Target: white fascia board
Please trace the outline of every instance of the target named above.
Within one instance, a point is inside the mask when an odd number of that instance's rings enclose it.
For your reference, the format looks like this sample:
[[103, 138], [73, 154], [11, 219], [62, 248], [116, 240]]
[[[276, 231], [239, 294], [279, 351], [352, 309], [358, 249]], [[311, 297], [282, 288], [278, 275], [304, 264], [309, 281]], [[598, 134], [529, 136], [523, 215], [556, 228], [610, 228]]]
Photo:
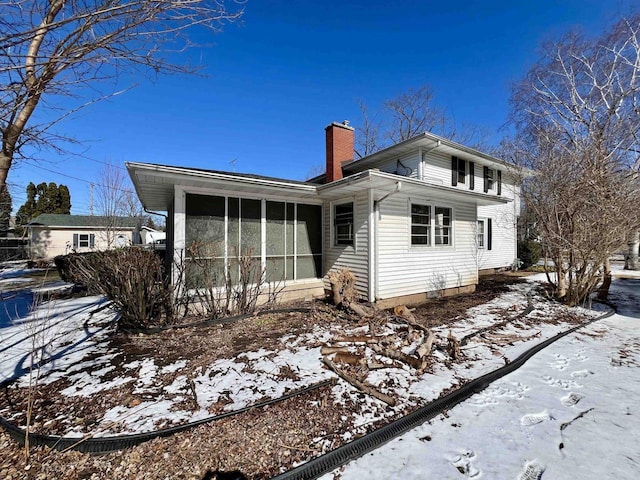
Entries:
[[348, 170], [361, 171], [365, 169], [369, 169], [382, 164], [398, 156], [414, 150], [417, 152], [423, 146], [425, 154], [431, 151], [437, 152], [439, 151], [448, 155], [459, 156], [465, 159], [473, 161], [481, 165], [494, 166], [498, 165], [510, 169], [515, 169], [522, 170], [525, 175], [532, 175], [534, 171], [515, 166], [499, 158], [429, 132], [425, 132], [415, 137], [401, 142], [344, 166]]
[[405, 193], [441, 196], [446, 196], [452, 201], [456, 200], [473, 203], [477, 205], [494, 205], [511, 203], [512, 199], [501, 196], [465, 190], [433, 183], [426, 181], [375, 170], [367, 170], [328, 184], [318, 186], [318, 193], [322, 198], [329, 199], [350, 194], [355, 191], [370, 188], [386, 193], [390, 192], [397, 188], [399, 182], [401, 186], [401, 191]]

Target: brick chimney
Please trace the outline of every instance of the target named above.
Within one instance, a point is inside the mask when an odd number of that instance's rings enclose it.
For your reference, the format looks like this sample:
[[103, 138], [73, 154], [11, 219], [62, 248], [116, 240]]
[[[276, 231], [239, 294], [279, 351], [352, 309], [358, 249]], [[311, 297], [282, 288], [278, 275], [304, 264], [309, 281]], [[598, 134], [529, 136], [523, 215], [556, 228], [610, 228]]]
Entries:
[[325, 128], [326, 134], [326, 184], [343, 178], [342, 171], [342, 163], [353, 160], [354, 156], [354, 128], [349, 126], [348, 121], [344, 121], [343, 123], [333, 122]]

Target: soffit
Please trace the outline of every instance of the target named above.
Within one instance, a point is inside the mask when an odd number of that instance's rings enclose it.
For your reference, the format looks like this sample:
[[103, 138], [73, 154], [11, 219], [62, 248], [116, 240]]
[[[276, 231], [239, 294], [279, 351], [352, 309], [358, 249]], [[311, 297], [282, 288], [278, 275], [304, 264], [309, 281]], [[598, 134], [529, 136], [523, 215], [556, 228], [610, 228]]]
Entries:
[[173, 200], [175, 187], [179, 186], [188, 190], [203, 191], [210, 195], [231, 193], [239, 195], [245, 193], [252, 196], [259, 195], [288, 196], [299, 198], [317, 198], [316, 186], [300, 182], [282, 180], [263, 177], [172, 167], [138, 163], [127, 163], [126, 165], [137, 193], [144, 207], [148, 210], [167, 211]]

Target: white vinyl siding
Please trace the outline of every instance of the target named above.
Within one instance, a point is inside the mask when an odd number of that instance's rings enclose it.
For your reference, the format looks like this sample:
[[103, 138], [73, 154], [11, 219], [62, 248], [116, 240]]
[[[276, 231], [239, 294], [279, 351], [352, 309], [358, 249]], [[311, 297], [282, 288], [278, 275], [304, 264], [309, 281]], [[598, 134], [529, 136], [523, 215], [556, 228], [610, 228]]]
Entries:
[[[514, 201], [504, 204], [478, 207], [478, 219], [491, 220], [491, 249], [486, 245], [484, 249], [478, 251], [478, 269], [511, 268], [517, 256], [517, 240], [516, 223], [519, 212], [519, 191], [513, 187], [513, 180], [510, 176], [502, 174], [502, 189], [501, 196]], [[488, 221], [485, 221], [485, 228], [488, 229]], [[487, 239], [489, 232], [487, 231], [484, 238]]]
[[[370, 208], [367, 191], [363, 191], [354, 196], [331, 202], [326, 202], [324, 208], [324, 272], [327, 273], [331, 270], [338, 270], [342, 268], [348, 268], [356, 277], [356, 288], [363, 299], [368, 299], [368, 267], [369, 251], [368, 228], [369, 212]], [[335, 205], [343, 204], [352, 201], [354, 206], [353, 225], [354, 234], [353, 245], [334, 245], [334, 239], [332, 211]]]
[[411, 221], [408, 207], [411, 203], [433, 205], [443, 204], [437, 200], [409, 198], [406, 194], [395, 194], [380, 204], [380, 216], [378, 222], [378, 242], [377, 275], [378, 281], [377, 298], [382, 299], [474, 284], [477, 280], [476, 269], [476, 245], [475, 241], [476, 207], [473, 203], [458, 203], [451, 209], [452, 219], [453, 245], [434, 245], [430, 247], [419, 245], [411, 245]]
[[417, 151], [409, 155], [405, 155], [379, 167], [380, 171], [396, 174], [402, 176], [419, 179], [419, 156]]

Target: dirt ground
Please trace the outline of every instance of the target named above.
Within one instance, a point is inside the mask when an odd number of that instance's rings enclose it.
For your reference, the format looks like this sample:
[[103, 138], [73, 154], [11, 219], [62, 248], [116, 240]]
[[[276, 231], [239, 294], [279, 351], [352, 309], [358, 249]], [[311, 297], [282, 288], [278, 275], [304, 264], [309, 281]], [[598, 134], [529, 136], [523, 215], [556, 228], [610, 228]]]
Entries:
[[[72, 452], [60, 452], [41, 447], [31, 449], [29, 458], [4, 432], [0, 432], [0, 478], [9, 479], [21, 478], [100, 479], [104, 478], [145, 479], [245, 478], [260, 479], [269, 478], [320, 453], [319, 442], [330, 439], [332, 449], [343, 443], [342, 435], [352, 429], [350, 413], [355, 409], [352, 397], [345, 397], [340, 405], [331, 398], [331, 387], [324, 387], [291, 399], [202, 426], [162, 439], [156, 439], [127, 450], [99, 456]], [[112, 341], [121, 353], [112, 363], [119, 366], [134, 359], [151, 356], [168, 364], [179, 358], [188, 358], [190, 367], [203, 364], [214, 358], [232, 358], [239, 353], [264, 348], [275, 348], [282, 335], [301, 335], [310, 331], [319, 322], [352, 324], [358, 320], [324, 303], [315, 303], [312, 314], [269, 314], [251, 318], [228, 325], [194, 329], [173, 330], [153, 335], [116, 335]], [[112, 389], [97, 402], [88, 402], [56, 394], [64, 385], [64, 379], [45, 386], [41, 392], [36, 423], [48, 433], [62, 433], [63, 426], [50, 421], [44, 429], [44, 420], [63, 410], [89, 424], [95, 421], [107, 407], [135, 402], [137, 398], [126, 388]], [[484, 278], [475, 293], [429, 301], [414, 311], [418, 323], [428, 327], [447, 324], [464, 314], [467, 309], [487, 302], [508, 289], [508, 285], [523, 280], [514, 275], [497, 275]], [[24, 392], [9, 388], [0, 393], [0, 401], [9, 403], [17, 411], [24, 407]], [[367, 426], [368, 431], [375, 429], [381, 421]]]

